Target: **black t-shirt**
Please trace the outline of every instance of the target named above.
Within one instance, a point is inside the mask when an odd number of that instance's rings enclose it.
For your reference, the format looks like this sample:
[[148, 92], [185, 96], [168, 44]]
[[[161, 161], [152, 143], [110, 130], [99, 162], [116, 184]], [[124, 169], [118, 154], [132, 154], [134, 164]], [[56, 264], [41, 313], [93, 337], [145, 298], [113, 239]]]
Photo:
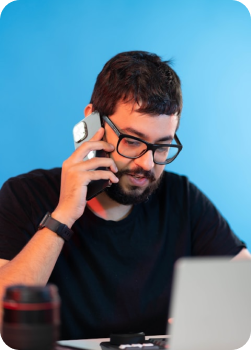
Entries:
[[[75, 233], [70, 241], [65, 244], [56, 264], [49, 281], [57, 285], [62, 302], [61, 311], [62, 328], [61, 339], [70, 339], [108, 337], [113, 332], [143, 331], [147, 334], [165, 334], [174, 261], [181, 257], [188, 256], [217, 256], [224, 255], [233, 256], [239, 253], [245, 246], [233, 233], [225, 220], [213, 205], [186, 177], [165, 172], [160, 186], [147, 202], [133, 206], [132, 212], [124, 219], [117, 222], [104, 220], [96, 216], [87, 208], [81, 218], [75, 222], [72, 229]], [[52, 212], [57, 205], [59, 197], [61, 169], [56, 168], [51, 170], [36, 170], [9, 180], [3, 186], [0, 192], [0, 259], [11, 259], [20, 251], [37, 230], [38, 225], [47, 211]]]

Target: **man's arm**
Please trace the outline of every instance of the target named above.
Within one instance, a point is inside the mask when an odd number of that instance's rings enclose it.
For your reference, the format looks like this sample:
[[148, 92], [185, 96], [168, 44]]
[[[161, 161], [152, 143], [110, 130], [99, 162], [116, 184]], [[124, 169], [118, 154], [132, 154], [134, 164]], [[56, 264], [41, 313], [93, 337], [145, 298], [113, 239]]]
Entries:
[[[101, 140], [104, 134], [104, 129], [100, 128], [90, 141], [84, 143], [63, 163], [61, 177], [61, 183], [59, 201], [56, 208], [51, 214], [53, 218], [71, 228], [75, 221], [83, 215], [86, 204], [86, 199], [87, 187], [90, 181], [102, 179], [111, 181], [111, 183], [118, 182], [117, 178], [114, 173], [118, 170], [112, 158], [94, 158], [90, 160], [82, 161], [91, 150], [102, 150], [109, 152], [114, 150], [113, 145]], [[10, 261], [2, 260], [2, 264], [0, 264], [0, 289], [8, 283], [46, 284], [49, 278], [64, 244], [64, 240], [52, 231], [45, 227], [35, 233], [29, 241], [19, 253]], [[101, 167], [105, 167], [111, 170], [96, 170]], [[6, 232], [3, 239], [8, 240], [8, 232]], [[8, 229], [2, 224], [2, 230]], [[15, 231], [15, 226], [10, 229]], [[31, 204], [27, 200], [27, 205]]]
[[[101, 140], [104, 133], [104, 129], [100, 129], [91, 140], [83, 144], [63, 163], [61, 179], [61, 183], [59, 203], [51, 216], [55, 219], [71, 228], [75, 221], [83, 214], [86, 204], [86, 198], [87, 186], [90, 181], [101, 179], [109, 180], [113, 183], [119, 181], [114, 174], [117, 170], [115, 163], [111, 158], [94, 158], [90, 160], [82, 161], [91, 150], [103, 149], [107, 152], [113, 151], [114, 147], [106, 142]], [[47, 283], [64, 244], [64, 240], [54, 232], [45, 227], [41, 230], [37, 231], [30, 240], [18, 254], [10, 261], [4, 259], [0, 260], [0, 305], [6, 287], [12, 284], [43, 285]], [[107, 170], [103, 171], [95, 170], [100, 167], [109, 167], [111, 171]]]
[[245, 248], [244, 248], [231, 260], [251, 260], [251, 255], [249, 251]]

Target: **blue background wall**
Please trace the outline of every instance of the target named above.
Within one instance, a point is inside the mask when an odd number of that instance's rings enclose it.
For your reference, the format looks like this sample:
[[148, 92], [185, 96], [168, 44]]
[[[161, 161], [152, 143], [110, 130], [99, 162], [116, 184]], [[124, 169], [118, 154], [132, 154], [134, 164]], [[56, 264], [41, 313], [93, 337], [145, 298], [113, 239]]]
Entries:
[[96, 77], [106, 61], [118, 52], [132, 50], [144, 50], [157, 53], [165, 59], [173, 58], [173, 66], [182, 80], [184, 103], [181, 125], [178, 134], [185, 148], [178, 158], [168, 169], [186, 175], [204, 191], [225, 216], [236, 233], [251, 246], [250, 200], [251, 192], [250, 159], [251, 99], [251, 20], [249, 12], [243, 4], [232, 0], [91, 0], [19, 0], [11, 3], [3, 10], [0, 22], [0, 187], [7, 178], [39, 167], [48, 168], [59, 166], [73, 152], [72, 127], [83, 117], [83, 109], [89, 101]]

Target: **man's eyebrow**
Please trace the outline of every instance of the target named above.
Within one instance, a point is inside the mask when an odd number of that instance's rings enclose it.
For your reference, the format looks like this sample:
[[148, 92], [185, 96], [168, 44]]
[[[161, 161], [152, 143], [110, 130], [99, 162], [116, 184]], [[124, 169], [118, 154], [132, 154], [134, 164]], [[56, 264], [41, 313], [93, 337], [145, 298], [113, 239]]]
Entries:
[[[123, 133], [128, 134], [126, 133], [133, 134], [134, 134], [140, 138], [145, 139], [147, 139], [147, 135], [145, 135], [145, 134], [138, 131], [130, 127], [122, 129], [120, 129], [120, 132]], [[173, 140], [173, 136], [169, 135], [168, 135], [166, 136], [165, 136], [159, 139], [155, 140], [155, 143], [160, 142], [168, 141], [172, 141]]]

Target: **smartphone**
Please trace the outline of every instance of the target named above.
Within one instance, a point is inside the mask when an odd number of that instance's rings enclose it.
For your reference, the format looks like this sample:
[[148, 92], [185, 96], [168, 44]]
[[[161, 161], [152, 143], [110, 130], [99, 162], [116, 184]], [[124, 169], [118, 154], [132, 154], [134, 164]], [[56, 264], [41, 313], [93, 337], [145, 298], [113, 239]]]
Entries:
[[[91, 139], [101, 126], [101, 119], [99, 113], [95, 111], [75, 125], [73, 129], [73, 136], [75, 149], [77, 149], [82, 143], [87, 141]], [[88, 186], [87, 193], [87, 198], [86, 196], [87, 201], [93, 198], [104, 190], [109, 184], [109, 180], [105, 180], [101, 179], [102, 180], [95, 180], [90, 182]], [[109, 157], [108, 153], [102, 150], [98, 150], [96, 151], [92, 151], [88, 153], [88, 155], [83, 159], [86, 160], [91, 159], [95, 157]], [[96, 170], [109, 170], [104, 167], [100, 167]]]

